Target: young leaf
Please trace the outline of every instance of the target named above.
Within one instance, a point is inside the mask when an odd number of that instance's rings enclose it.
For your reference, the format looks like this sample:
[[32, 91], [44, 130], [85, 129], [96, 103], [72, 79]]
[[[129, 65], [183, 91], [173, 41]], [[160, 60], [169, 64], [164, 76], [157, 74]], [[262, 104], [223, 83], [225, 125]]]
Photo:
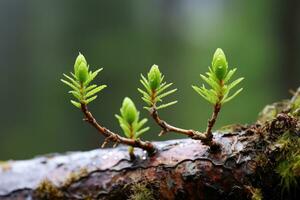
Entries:
[[97, 93], [101, 91], [102, 90], [107, 87], [106, 85], [102, 85], [100, 86], [99, 86], [94, 89], [93, 89], [86, 94], [85, 96], [86, 98], [92, 96]]
[[163, 104], [159, 106], [156, 108], [157, 110], [168, 107], [177, 103], [179, 101], [172, 101], [172, 102], [165, 104]]
[[70, 102], [76, 107], [80, 109], [81, 108], [81, 104], [75, 101], [71, 100]]
[[63, 79], [61, 79], [61, 81], [73, 89], [73, 90], [78, 91], [79, 89], [71, 83]]
[[223, 100], [221, 103], [223, 103], [223, 104], [231, 100], [240, 93], [243, 89], [244, 88], [241, 88], [237, 91], [231, 96]]
[[94, 96], [84, 101], [87, 105], [88, 104], [97, 98], [97, 95]]
[[135, 138], [140, 138], [142, 134], [149, 130], [151, 128], [148, 127], [146, 127], [142, 129], [137, 132], [136, 131]]

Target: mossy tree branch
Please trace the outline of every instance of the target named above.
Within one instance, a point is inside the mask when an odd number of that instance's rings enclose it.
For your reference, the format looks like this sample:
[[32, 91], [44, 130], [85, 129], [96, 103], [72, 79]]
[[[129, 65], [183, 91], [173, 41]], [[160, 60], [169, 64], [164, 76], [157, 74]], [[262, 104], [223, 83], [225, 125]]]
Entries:
[[[300, 178], [299, 149], [300, 141], [299, 137], [300, 127], [299, 113], [295, 112], [300, 108], [300, 87], [291, 100], [273, 104], [264, 109], [257, 122], [248, 126], [234, 125], [221, 130], [216, 133], [212, 133], [214, 141], [221, 145], [220, 151], [212, 153], [208, 146], [194, 140], [189, 139], [154, 142], [158, 152], [150, 158], [140, 149], [136, 150], [137, 159], [132, 163], [127, 152], [127, 147], [122, 145], [116, 148], [95, 150], [88, 152], [75, 152], [62, 155], [57, 154], [38, 157], [25, 161], [9, 161], [0, 163], [0, 200], [6, 200], [30, 198], [41, 199], [127, 199], [137, 195], [137, 191], [143, 191], [144, 196], [153, 199], [262, 199], [282, 200], [282, 198], [296, 200], [300, 193], [298, 182]], [[114, 134], [97, 123], [87, 108], [83, 107], [87, 120], [107, 137]], [[130, 145], [134, 145], [131, 140], [124, 140]]]

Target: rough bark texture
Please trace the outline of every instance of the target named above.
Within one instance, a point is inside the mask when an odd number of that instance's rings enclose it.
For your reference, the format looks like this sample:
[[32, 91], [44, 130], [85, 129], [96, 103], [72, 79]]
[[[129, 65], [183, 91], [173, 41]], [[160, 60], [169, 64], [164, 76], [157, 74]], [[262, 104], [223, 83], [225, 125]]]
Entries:
[[275, 172], [277, 148], [274, 143], [284, 132], [289, 131], [299, 134], [299, 120], [285, 111], [290, 109], [290, 100], [286, 103], [275, 104], [276, 114], [270, 117], [268, 113], [260, 118], [259, 122], [245, 126], [236, 125], [228, 127], [213, 134], [213, 140], [221, 145], [220, 152], [211, 152], [208, 147], [197, 140], [188, 139], [172, 140], [154, 143], [158, 152], [149, 158], [146, 152], [139, 149], [135, 151], [137, 158], [134, 162], [130, 161], [127, 149], [124, 145], [113, 149], [99, 149], [86, 152], [72, 152], [64, 154], [56, 154], [37, 157], [31, 160], [19, 161], [9, 161], [0, 164], [0, 199], [146, 199], [250, 199], [257, 195], [255, 188], [260, 189], [264, 199], [297, 199], [299, 192], [296, 187], [293, 191], [282, 192], [279, 175]]

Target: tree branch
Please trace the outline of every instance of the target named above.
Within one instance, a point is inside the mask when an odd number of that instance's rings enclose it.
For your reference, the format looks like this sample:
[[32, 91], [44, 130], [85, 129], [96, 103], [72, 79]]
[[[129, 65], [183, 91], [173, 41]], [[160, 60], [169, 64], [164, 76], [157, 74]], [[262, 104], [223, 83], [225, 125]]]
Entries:
[[[293, 190], [283, 190], [280, 177], [275, 167], [278, 163], [278, 156], [281, 152], [281, 146], [276, 142], [283, 134], [290, 133], [295, 137], [299, 137], [300, 129], [299, 117], [294, 116], [290, 113], [283, 112], [288, 108], [294, 108], [295, 102], [299, 102], [299, 95], [296, 101], [294, 97], [291, 101], [272, 105], [277, 112], [272, 116], [268, 112], [255, 123], [247, 126], [235, 125], [212, 134], [214, 141], [221, 145], [220, 151], [211, 153], [208, 146], [198, 141], [189, 139], [173, 140], [152, 143], [157, 147], [157, 153], [150, 158], [142, 149], [136, 149], [136, 158], [132, 163], [127, 151], [127, 147], [122, 145], [117, 148], [109, 149], [99, 149], [86, 152], [75, 152], [64, 154], [47, 155], [24, 161], [8, 161], [0, 163], [0, 200], [29, 199], [128, 199], [139, 193], [147, 194], [150, 199], [236, 199], [251, 199], [254, 195], [261, 194], [266, 199], [274, 200], [285, 199], [298, 199], [300, 192], [299, 188], [296, 184]], [[95, 121], [87, 109], [83, 109], [85, 115], [91, 124], [107, 137], [113, 134]], [[295, 177], [299, 182], [299, 174]], [[132, 143], [125, 140], [127, 145]]]
[[151, 116], [154, 120], [162, 129], [162, 130], [159, 135], [161, 136], [162, 135], [167, 133], [168, 132], [173, 132], [183, 134], [193, 139], [200, 140], [205, 140], [206, 137], [200, 132], [190, 129], [189, 130], [176, 127], [167, 123], [167, 122], [163, 120], [159, 117], [157, 109], [156, 110], [155, 106], [152, 106], [150, 110], [150, 114]]
[[150, 154], [148, 155], [152, 155], [155, 151], [155, 148], [153, 144], [152, 143], [147, 141], [145, 142], [139, 139], [131, 139], [123, 137], [118, 134], [115, 133], [104, 127], [99, 124], [88, 109], [87, 105], [85, 104], [81, 104], [81, 109], [84, 114], [85, 118], [85, 122], [86, 121], [98, 130], [99, 133], [101, 133], [101, 135], [105, 136], [105, 140], [101, 147], [104, 147], [107, 143], [107, 142], [111, 141], [117, 144], [119, 143], [127, 145], [134, 147], [137, 147], [147, 151]]

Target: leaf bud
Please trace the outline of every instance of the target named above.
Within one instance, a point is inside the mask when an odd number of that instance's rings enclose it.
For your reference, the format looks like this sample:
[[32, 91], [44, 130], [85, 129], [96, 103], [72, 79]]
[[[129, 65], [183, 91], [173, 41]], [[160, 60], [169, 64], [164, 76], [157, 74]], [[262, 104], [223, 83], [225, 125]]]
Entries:
[[224, 53], [222, 49], [218, 48], [215, 52], [213, 57], [212, 64], [212, 69], [216, 76], [219, 80], [223, 80], [226, 76], [227, 75], [228, 65], [225, 54]]
[[133, 102], [129, 97], [125, 97], [123, 101], [122, 106], [120, 110], [121, 114], [123, 118], [124, 119], [125, 119], [128, 124], [132, 124], [136, 119], [138, 114], [137, 115], [137, 110]]
[[150, 87], [152, 90], [156, 90], [160, 86], [162, 79], [162, 75], [157, 65], [153, 65], [150, 70], [148, 74], [148, 78]]
[[82, 62], [79, 66], [78, 68], [78, 72], [77, 77], [80, 83], [85, 83], [89, 76], [88, 69], [87, 65], [86, 64]]
[[78, 71], [79, 67], [82, 63], [86, 65], [87, 67], [87, 62], [84, 56], [80, 53], [79, 54], [76, 59], [74, 65], [74, 72], [77, 78], [78, 76]]

